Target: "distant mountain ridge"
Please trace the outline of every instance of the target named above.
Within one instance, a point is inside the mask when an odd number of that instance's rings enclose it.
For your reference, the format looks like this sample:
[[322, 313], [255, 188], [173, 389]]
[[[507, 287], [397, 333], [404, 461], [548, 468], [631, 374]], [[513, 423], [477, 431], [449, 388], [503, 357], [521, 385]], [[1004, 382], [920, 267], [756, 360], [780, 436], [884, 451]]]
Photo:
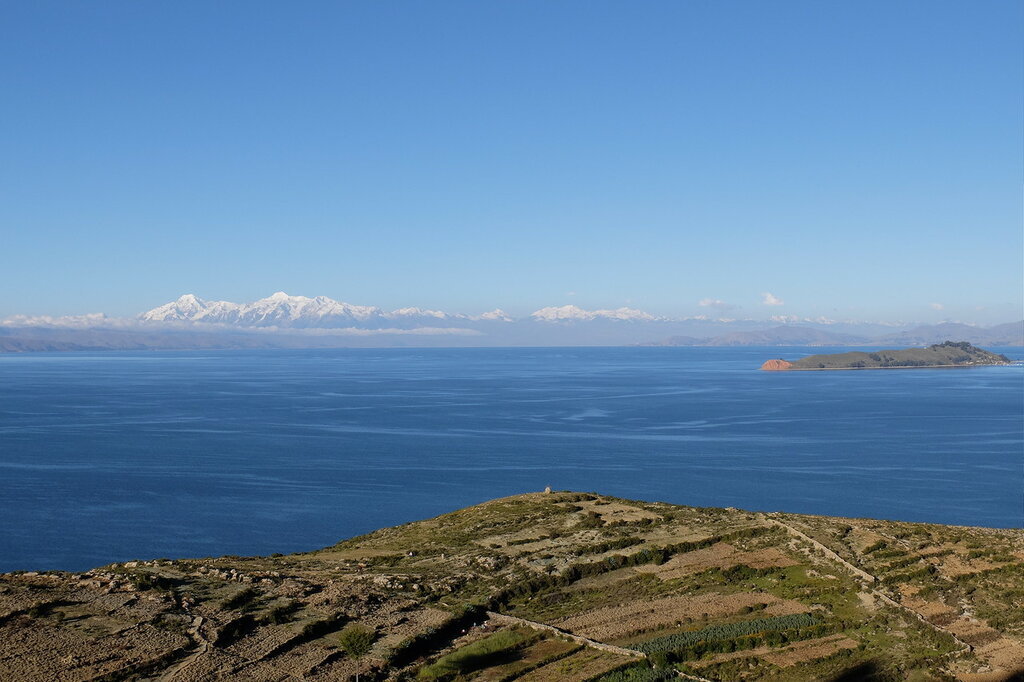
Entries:
[[[399, 325], [469, 322], [511, 322], [516, 321], [499, 308], [476, 316], [410, 307], [387, 311], [375, 306], [360, 306], [338, 301], [324, 296], [310, 297], [289, 295], [283, 292], [279, 292], [251, 303], [236, 303], [225, 301], [206, 301], [191, 293], [138, 315], [141, 322], [187, 322], [229, 324], [246, 327], [333, 328], [353, 326], [368, 328]], [[662, 319], [642, 311], [626, 307], [610, 310], [588, 310], [572, 305], [542, 308], [532, 313], [528, 319], [541, 322], [565, 323], [609, 320], [650, 322]]]
[[588, 311], [573, 305], [567, 305], [558, 307], [546, 307], [532, 313], [530, 317], [535, 320], [549, 322], [586, 321], [590, 321], [601, 318], [614, 320], [650, 322], [662, 319], [639, 310], [623, 307], [613, 310], [600, 310]]
[[949, 339], [965, 340], [975, 344], [1002, 346], [1011, 346], [1024, 345], [1024, 321], [1002, 324], [987, 328], [982, 328], [964, 324], [947, 322], [934, 325], [917, 327], [908, 331], [888, 335], [881, 338], [880, 342], [901, 345], [929, 345], [942, 342]]
[[472, 320], [505, 321], [511, 319], [499, 309], [474, 317], [412, 307], [403, 308], [388, 312], [374, 306], [360, 306], [338, 301], [324, 296], [310, 297], [289, 295], [283, 292], [278, 292], [270, 296], [251, 303], [242, 304], [225, 301], [206, 301], [192, 294], [186, 294], [175, 300], [138, 315], [141, 322], [189, 322], [227, 324], [245, 327], [328, 328], [358, 327], [377, 328], [398, 325], [402, 327], [418, 324]]
[[518, 318], [498, 308], [475, 316], [410, 306], [388, 311], [376, 306], [354, 305], [324, 296], [308, 297], [279, 293], [248, 303], [203, 299], [190, 293], [131, 318], [109, 317], [100, 313], [62, 317], [16, 316], [0, 320], [0, 352], [56, 350], [234, 348], [302, 348], [420, 346], [425, 347], [514, 346], [867, 346], [878, 345], [923, 346], [953, 339], [988, 346], [1024, 346], [1024, 321], [986, 328], [949, 322], [936, 325], [916, 326], [775, 315], [766, 320], [713, 318], [705, 315], [680, 318], [659, 317], [631, 307], [589, 310], [575, 305], [548, 306]]

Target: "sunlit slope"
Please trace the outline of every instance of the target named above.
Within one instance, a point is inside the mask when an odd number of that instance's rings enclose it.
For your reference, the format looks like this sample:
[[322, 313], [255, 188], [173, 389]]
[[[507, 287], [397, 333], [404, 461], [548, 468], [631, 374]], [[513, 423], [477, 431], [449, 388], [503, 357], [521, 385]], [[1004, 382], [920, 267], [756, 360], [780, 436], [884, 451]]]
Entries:
[[[169, 679], [347, 679], [359, 672], [367, 679], [484, 680], [667, 680], [681, 673], [706, 680], [906, 679], [999, 680], [1024, 667], [1024, 538], [1019, 531], [749, 512], [630, 501], [583, 493], [539, 493], [500, 499], [431, 519], [377, 531], [315, 552], [283, 556], [141, 561], [116, 564], [84, 574], [10, 574], [0, 577], [0, 640], [5, 643], [0, 679]], [[365, 653], [343, 645], [342, 632], [353, 626], [372, 629], [372, 643]]]

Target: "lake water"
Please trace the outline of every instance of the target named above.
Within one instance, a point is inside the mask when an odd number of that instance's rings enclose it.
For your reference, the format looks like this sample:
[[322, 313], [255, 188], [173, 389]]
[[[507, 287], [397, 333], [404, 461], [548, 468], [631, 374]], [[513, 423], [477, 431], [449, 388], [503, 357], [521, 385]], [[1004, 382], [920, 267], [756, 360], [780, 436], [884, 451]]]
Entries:
[[[756, 371], [763, 359], [798, 356], [830, 349], [682, 348], [562, 348], [554, 349], [497, 349], [52, 353], [0, 356], [0, 569], [80, 569], [135, 558], [262, 554], [314, 549], [375, 528], [423, 518], [492, 498], [551, 487], [686, 504], [1005, 527], [1024, 526], [1024, 366], [946, 370], [774, 373]], [[1020, 361], [1024, 348], [1000, 350]]]

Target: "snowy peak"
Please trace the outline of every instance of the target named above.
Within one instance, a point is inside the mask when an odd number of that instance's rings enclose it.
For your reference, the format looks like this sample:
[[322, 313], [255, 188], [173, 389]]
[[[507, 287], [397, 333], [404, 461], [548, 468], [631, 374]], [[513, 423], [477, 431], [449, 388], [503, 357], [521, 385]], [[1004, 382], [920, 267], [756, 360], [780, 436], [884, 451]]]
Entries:
[[229, 316], [239, 308], [238, 304], [222, 301], [208, 302], [192, 294], [185, 294], [176, 300], [153, 309], [140, 315], [139, 319], [143, 321], [163, 322], [170, 321], [193, 321], [204, 320], [211, 317], [219, 318]]
[[376, 328], [395, 326], [402, 328], [424, 324], [445, 326], [453, 321], [468, 320], [468, 316], [412, 307], [402, 308], [389, 313], [373, 306], [359, 306], [335, 300], [325, 296], [309, 297], [292, 295], [280, 291], [251, 303], [239, 304], [221, 301], [207, 302], [192, 294], [187, 294], [174, 301], [155, 308], [139, 316], [140, 320], [150, 322], [198, 322], [228, 324], [248, 327], [337, 328], [351, 327]]
[[[315, 328], [337, 328], [354, 327], [372, 329], [391, 327], [406, 329], [424, 326], [433, 327], [449, 327], [481, 322], [514, 323], [515, 319], [499, 308], [476, 316], [415, 307], [404, 307], [387, 312], [375, 306], [359, 306], [335, 300], [325, 296], [310, 297], [292, 295], [280, 291], [254, 302], [240, 304], [224, 301], [206, 301], [191, 293], [139, 315], [139, 319], [146, 322], [197, 322], [227, 324], [248, 327]], [[629, 308], [586, 310], [574, 305], [564, 305], [557, 307], [545, 307], [531, 314], [530, 319], [534, 321], [561, 323], [600, 321], [647, 322], [664, 320], [640, 310]]]
[[514, 319], [506, 313], [500, 307], [493, 310], [482, 314], [471, 319], [487, 321], [514, 322]]
[[627, 321], [654, 321], [659, 319], [654, 316], [642, 311], [626, 307], [622, 307], [614, 310], [599, 310], [589, 311], [574, 305], [566, 305], [558, 307], [548, 307], [538, 310], [531, 314], [531, 318], [538, 321], [551, 322], [590, 321], [601, 319]]
[[386, 314], [387, 317], [394, 318], [427, 318], [444, 319], [465, 318], [465, 315], [451, 314], [442, 311], [423, 309], [416, 307], [408, 307], [399, 309]]
[[239, 323], [248, 326], [325, 327], [349, 326], [358, 321], [365, 321], [381, 316], [381, 311], [376, 307], [356, 306], [341, 302], [322, 296], [311, 298], [304, 296], [293, 296], [283, 292], [277, 292], [272, 295], [249, 304], [239, 305], [236, 317], [216, 321]]

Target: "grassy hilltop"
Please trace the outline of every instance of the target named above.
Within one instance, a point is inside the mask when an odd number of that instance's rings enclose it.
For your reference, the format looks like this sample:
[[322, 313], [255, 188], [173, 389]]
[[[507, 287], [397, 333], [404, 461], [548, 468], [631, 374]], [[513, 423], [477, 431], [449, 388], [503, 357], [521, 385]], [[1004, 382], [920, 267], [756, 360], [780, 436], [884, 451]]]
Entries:
[[927, 367], [960, 367], [1009, 364], [1009, 358], [974, 346], [969, 343], [948, 341], [925, 348], [914, 348], [902, 350], [882, 350], [874, 352], [853, 351], [840, 353], [811, 355], [792, 362], [780, 361], [767, 361], [761, 369], [804, 370], [835, 369], [871, 369]]
[[731, 680], [1008, 680], [1024, 667], [1024, 534], [1020, 531], [822, 517], [637, 502], [584, 493], [550, 493], [500, 499], [424, 521], [384, 529], [314, 552], [283, 556], [133, 561], [78, 574], [56, 572], [0, 574], [0, 680], [340, 680], [360, 675], [363, 680], [605, 680], [609, 682], [676, 679]]

